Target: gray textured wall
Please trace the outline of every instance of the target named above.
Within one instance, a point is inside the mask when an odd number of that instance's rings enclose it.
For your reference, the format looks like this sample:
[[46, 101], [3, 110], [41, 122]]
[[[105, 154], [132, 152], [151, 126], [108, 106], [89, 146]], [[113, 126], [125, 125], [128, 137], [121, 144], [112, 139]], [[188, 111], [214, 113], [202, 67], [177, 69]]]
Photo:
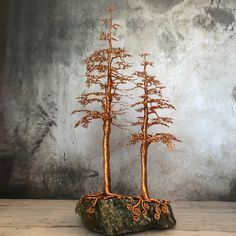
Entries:
[[[77, 117], [68, 115], [77, 105], [74, 98], [86, 89], [83, 78], [85, 70], [83, 60], [86, 56], [101, 45], [97, 40], [100, 29], [98, 21], [105, 13], [104, 8], [112, 1], [100, 0], [49, 0], [0, 0], [0, 7], [0, 157], [0, 197], [26, 197], [77, 198], [83, 193], [102, 190], [102, 159], [101, 138], [102, 122], [95, 121], [87, 130], [82, 128], [76, 129], [72, 128]], [[170, 130], [184, 142], [176, 145], [174, 152], [169, 152], [164, 145], [152, 145], [149, 151], [149, 182], [151, 195], [162, 198], [205, 200], [215, 199], [228, 200], [236, 200], [236, 30], [235, 26], [236, 8], [236, 0], [120, 0], [115, 1], [120, 10], [114, 17], [117, 22], [123, 25], [122, 30], [117, 34], [120, 39], [119, 45], [124, 46], [137, 60], [137, 55], [144, 51], [152, 52], [152, 58], [159, 67], [154, 71], [167, 87], [164, 93], [173, 103], [178, 110], [169, 114], [176, 119]], [[140, 166], [138, 146], [118, 148], [117, 143], [127, 140], [128, 132], [114, 128], [112, 131], [111, 158], [113, 190], [123, 193], [136, 194], [139, 187], [139, 174]], [[135, 115], [130, 113], [124, 118], [131, 119]]]

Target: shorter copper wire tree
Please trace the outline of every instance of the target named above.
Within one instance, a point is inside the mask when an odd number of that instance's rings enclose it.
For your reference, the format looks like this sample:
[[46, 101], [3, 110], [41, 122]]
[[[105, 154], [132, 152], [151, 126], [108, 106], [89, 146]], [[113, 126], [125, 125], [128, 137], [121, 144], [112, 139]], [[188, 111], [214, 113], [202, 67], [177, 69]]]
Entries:
[[150, 197], [148, 192], [147, 175], [147, 166], [148, 148], [150, 144], [155, 143], [162, 143], [166, 144], [168, 148], [172, 150], [174, 145], [174, 141], [179, 141], [174, 135], [167, 133], [160, 133], [152, 134], [149, 132], [151, 127], [160, 125], [169, 127], [169, 124], [173, 123], [173, 119], [169, 117], [161, 116], [158, 114], [158, 110], [167, 109], [176, 109], [168, 100], [162, 98], [162, 91], [165, 87], [161, 83], [155, 76], [149, 75], [147, 71], [149, 66], [154, 66], [154, 63], [147, 60], [148, 53], [141, 54], [143, 61], [141, 64], [143, 71], [137, 71], [133, 74], [138, 77], [138, 81], [134, 80], [135, 86], [133, 89], [141, 89], [142, 93], [140, 97], [141, 100], [131, 105], [138, 112], [143, 115], [137, 117], [137, 121], [131, 123], [132, 126], [137, 126], [141, 127], [141, 132], [133, 133], [130, 138], [130, 144], [141, 143], [140, 149], [141, 163], [141, 195], [133, 199], [137, 199], [136, 200], [135, 204], [128, 204], [127, 206], [128, 210], [132, 211], [134, 215], [134, 220], [137, 221], [139, 220], [141, 215], [146, 215], [149, 208], [149, 203], [153, 202], [155, 205], [155, 209], [154, 218], [159, 221], [161, 213], [162, 212], [168, 215], [169, 211], [168, 207], [169, 201], [161, 201]]

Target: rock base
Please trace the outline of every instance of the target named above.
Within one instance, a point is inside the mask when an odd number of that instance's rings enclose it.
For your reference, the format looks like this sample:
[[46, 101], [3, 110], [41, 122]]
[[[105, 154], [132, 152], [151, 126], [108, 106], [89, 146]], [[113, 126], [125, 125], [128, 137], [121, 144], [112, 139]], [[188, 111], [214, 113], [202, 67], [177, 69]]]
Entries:
[[127, 209], [127, 205], [131, 203], [131, 200], [126, 198], [117, 199], [116, 197], [111, 199], [100, 199], [97, 203], [93, 214], [87, 212], [91, 205], [91, 201], [86, 199], [77, 203], [76, 209], [76, 213], [80, 215], [85, 226], [86, 227], [96, 232], [102, 233], [106, 235], [117, 235], [136, 232], [148, 230], [153, 229], [167, 229], [172, 227], [176, 225], [176, 221], [173, 214], [170, 204], [167, 204], [168, 210], [168, 214], [161, 212], [159, 219], [155, 219], [155, 203], [152, 202], [148, 203], [149, 208], [145, 215], [141, 215], [138, 221], [135, 222], [133, 212]]

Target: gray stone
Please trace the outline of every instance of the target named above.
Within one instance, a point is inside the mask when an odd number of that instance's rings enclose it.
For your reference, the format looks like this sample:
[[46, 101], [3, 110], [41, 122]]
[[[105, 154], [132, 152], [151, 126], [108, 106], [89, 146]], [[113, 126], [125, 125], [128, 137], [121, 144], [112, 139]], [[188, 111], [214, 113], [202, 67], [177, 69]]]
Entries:
[[[127, 205], [130, 204], [131, 200], [125, 198], [119, 199], [114, 198], [110, 199], [101, 199], [97, 202], [94, 213], [92, 214], [87, 213], [87, 211], [91, 206], [91, 201], [87, 200], [82, 201], [78, 201], [75, 212], [80, 215], [84, 224], [87, 228], [92, 230], [96, 232], [102, 233], [106, 235], [118, 235], [128, 233], [143, 231], [153, 229], [165, 229], [170, 228], [176, 225], [176, 221], [173, 214], [171, 206], [167, 204], [169, 211], [168, 215], [162, 212], [161, 211], [159, 220], [154, 219], [155, 209], [155, 203], [152, 202], [148, 203], [149, 207], [145, 215], [141, 214], [139, 220], [137, 221], [134, 220], [132, 211], [127, 209]], [[141, 210], [141, 206], [137, 207]], [[131, 204], [134, 205], [135, 201]]]

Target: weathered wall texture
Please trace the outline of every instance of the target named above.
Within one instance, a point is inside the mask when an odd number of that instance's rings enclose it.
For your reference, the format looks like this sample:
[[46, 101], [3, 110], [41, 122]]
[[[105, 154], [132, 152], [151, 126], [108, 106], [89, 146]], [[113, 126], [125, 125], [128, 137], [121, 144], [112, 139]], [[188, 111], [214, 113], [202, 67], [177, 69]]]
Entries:
[[[87, 129], [72, 127], [77, 117], [69, 115], [72, 110], [78, 106], [74, 98], [86, 89], [83, 78], [85, 70], [83, 60], [86, 56], [101, 45], [97, 40], [100, 29], [99, 20], [105, 13], [104, 8], [112, 2], [107, 0], [65, 0], [0, 0], [0, 7], [0, 163], [0, 197], [76, 198], [85, 193], [102, 190], [102, 157], [101, 140], [102, 122], [96, 121]], [[236, 12], [236, 0], [121, 0], [115, 1], [120, 10], [114, 17], [117, 22], [123, 25], [122, 30], [117, 34], [120, 39], [119, 44], [125, 47], [134, 56], [133, 60], [138, 59], [137, 55], [144, 51], [152, 52], [152, 58], [158, 66], [155, 72], [167, 87], [164, 93], [178, 109], [169, 114], [176, 119], [170, 130], [184, 142], [175, 145], [175, 150], [170, 153], [164, 145], [152, 145], [149, 151], [149, 181], [151, 195], [162, 198], [201, 200], [236, 200], [236, 26], [235, 22]], [[138, 146], [118, 148], [117, 144], [127, 139], [128, 132], [114, 128], [112, 132], [111, 157], [113, 190], [124, 193], [137, 194], [139, 186], [139, 174], [140, 166]], [[135, 116], [130, 113], [124, 118], [131, 119]]]

